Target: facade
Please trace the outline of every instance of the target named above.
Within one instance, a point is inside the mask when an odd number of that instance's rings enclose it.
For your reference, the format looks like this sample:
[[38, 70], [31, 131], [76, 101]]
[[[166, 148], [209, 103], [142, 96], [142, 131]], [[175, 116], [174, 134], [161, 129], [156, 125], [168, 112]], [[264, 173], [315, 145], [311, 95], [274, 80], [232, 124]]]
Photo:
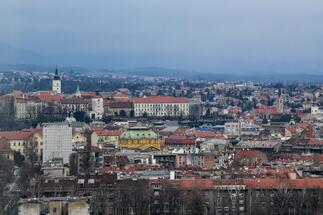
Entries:
[[182, 97], [160, 96], [155, 96], [151, 97], [139, 98], [134, 98], [130, 101], [132, 101], [134, 105], [134, 113], [135, 117], [141, 117], [147, 115], [147, 116], [160, 117], [180, 117], [180, 116], [184, 117], [189, 116], [189, 99], [187, 98]]
[[64, 164], [69, 162], [69, 158], [71, 153], [72, 153], [72, 128], [69, 124], [65, 123], [48, 123], [43, 125], [43, 159], [43, 163], [48, 161], [54, 158], [63, 158], [63, 162]]
[[284, 100], [282, 96], [279, 96], [276, 104], [276, 108], [278, 113], [283, 113], [284, 111]]
[[73, 113], [77, 111], [82, 111], [87, 112], [88, 110], [88, 104], [84, 99], [76, 97], [72, 97], [74, 98], [66, 98], [61, 100], [60, 102], [61, 108], [64, 114], [65, 113]]
[[19, 153], [24, 156], [27, 154], [27, 148], [29, 144], [32, 133], [30, 130], [26, 130], [22, 131], [16, 131], [0, 132], [0, 137], [6, 139], [9, 145], [11, 150]]
[[311, 109], [311, 114], [314, 115], [321, 114], [322, 112], [322, 110], [317, 106], [312, 106]]
[[229, 122], [225, 123], [224, 128], [224, 134], [230, 136], [238, 136], [244, 134], [249, 135], [254, 134], [258, 134], [259, 132], [259, 128], [256, 126], [251, 125], [243, 122], [242, 120], [238, 120], [237, 122]]
[[33, 133], [30, 140], [30, 147], [33, 147], [33, 149], [36, 155], [38, 160], [42, 160], [43, 152], [43, 140], [42, 129], [36, 129]]
[[97, 129], [94, 129], [91, 135], [91, 145], [97, 148], [98, 144], [103, 143], [113, 144], [114, 146], [118, 146], [119, 137], [122, 133], [122, 131], [116, 130]]
[[58, 71], [56, 67], [54, 78], [53, 76], [52, 85], [52, 91], [58, 94], [61, 94], [62, 93], [61, 88], [61, 80], [59, 74], [58, 76]]
[[159, 150], [160, 148], [160, 139], [158, 135], [153, 131], [150, 129], [146, 127], [133, 127], [131, 128], [130, 128], [125, 132], [120, 135], [119, 142], [119, 148], [124, 149], [132, 149], [144, 151], [149, 150]]
[[73, 132], [73, 136], [72, 141], [75, 147], [76, 146], [81, 144], [86, 144], [87, 140], [86, 135], [85, 137], [82, 133], [78, 132]]
[[13, 152], [10, 148], [7, 140], [2, 138], [1, 140], [0, 138], [0, 156], [1, 156], [9, 160], [14, 160], [14, 157]]
[[92, 148], [92, 150], [90, 153], [85, 149], [78, 149], [75, 154], [75, 164], [77, 168], [77, 174], [80, 175], [93, 174], [97, 172], [101, 169], [103, 168], [104, 164], [103, 152], [95, 148]]
[[132, 102], [126, 102], [120, 101], [122, 102], [114, 102], [107, 105], [107, 115], [114, 116], [128, 116], [133, 117], [134, 113], [134, 107]]
[[104, 105], [103, 101], [104, 102], [102, 97], [100, 96], [96, 96], [91, 99], [91, 103], [92, 111], [90, 114], [91, 118], [95, 120], [99, 120], [102, 119], [102, 118], [104, 114]]
[[37, 215], [41, 214], [58, 215], [64, 214], [75, 215], [90, 215], [90, 206], [87, 198], [74, 197], [70, 199], [66, 197], [54, 197], [50, 198], [40, 198], [28, 199], [24, 201], [19, 202], [19, 206], [18, 215]]
[[42, 104], [39, 99], [38, 99], [34, 97], [29, 97], [31, 98], [16, 98], [14, 103], [15, 109], [15, 117], [18, 119], [27, 119], [36, 118], [41, 111], [42, 109]]
[[44, 175], [48, 178], [54, 178], [65, 177], [69, 176], [69, 168], [63, 164], [62, 159], [54, 159], [42, 165], [42, 170]]
[[20, 203], [18, 210], [18, 214], [21, 215], [37, 215], [41, 213], [41, 204], [38, 202], [33, 202], [32, 201], [28, 202]]

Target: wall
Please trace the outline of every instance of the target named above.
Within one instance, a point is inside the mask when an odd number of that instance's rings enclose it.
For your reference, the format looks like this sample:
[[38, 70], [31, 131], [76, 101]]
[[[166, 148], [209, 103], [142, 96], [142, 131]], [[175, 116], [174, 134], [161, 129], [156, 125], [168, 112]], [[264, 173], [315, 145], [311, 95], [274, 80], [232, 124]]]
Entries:
[[85, 202], [87, 201], [78, 201], [76, 202], [69, 202], [68, 205], [68, 214], [71, 215], [87, 215], [91, 214], [89, 212], [89, 205]]
[[19, 210], [18, 215], [39, 215], [40, 213], [40, 204], [38, 203], [26, 203], [19, 205], [19, 209], [17, 210]]

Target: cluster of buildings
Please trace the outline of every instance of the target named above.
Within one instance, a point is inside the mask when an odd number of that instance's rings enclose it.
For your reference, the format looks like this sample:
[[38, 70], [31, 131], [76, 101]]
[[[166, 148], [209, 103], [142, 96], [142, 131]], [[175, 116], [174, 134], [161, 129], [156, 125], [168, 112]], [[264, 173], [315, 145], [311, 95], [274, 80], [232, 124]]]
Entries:
[[[172, 91], [173, 95], [168, 94], [169, 87], [160, 93], [156, 87], [150, 86], [139, 92], [122, 88], [110, 93], [100, 92], [81, 92], [79, 88], [71, 95], [62, 94], [61, 81], [56, 71], [53, 81], [52, 91], [28, 93], [14, 92], [1, 97], [1, 103], [4, 111], [7, 105], [13, 105], [16, 118], [25, 119], [46, 113], [53, 115], [67, 113], [66, 120], [61, 122], [39, 124], [36, 128], [0, 132], [0, 153], [8, 159], [13, 161], [17, 154], [24, 156], [26, 162], [36, 157], [35, 163], [41, 167], [40, 176], [27, 189], [28, 196], [19, 202], [19, 214], [39, 214], [45, 211], [52, 215], [64, 211], [69, 214], [91, 214], [100, 209], [106, 214], [120, 214], [121, 193], [135, 191], [141, 193], [145, 191], [150, 198], [142, 200], [146, 204], [141, 204], [146, 214], [194, 214], [190, 205], [200, 205], [200, 214], [317, 214], [323, 210], [321, 206], [323, 182], [323, 88], [306, 88], [296, 85], [292, 90], [283, 86], [276, 87], [249, 83], [209, 83], [204, 86], [187, 86], [183, 83]], [[123, 205], [124, 213], [135, 214], [137, 209], [131, 202], [142, 201], [139, 197], [133, 200], [125, 199], [131, 203]], [[92, 119], [88, 122], [77, 121], [74, 112], [83, 112]], [[103, 206], [98, 207], [98, 196], [104, 194]], [[100, 121], [107, 116], [112, 117], [109, 122]]]
[[140, 117], [144, 116], [161, 117], [189, 117], [192, 102], [187, 98], [179, 98], [171, 96], [150, 96], [142, 98], [129, 97], [128, 89], [119, 88], [115, 93], [113, 92], [81, 92], [78, 85], [74, 94], [66, 95], [62, 94], [62, 86], [60, 77], [56, 68], [55, 74], [52, 80], [52, 91], [41, 91], [30, 93], [25, 93], [18, 91], [4, 95], [0, 98], [0, 102], [3, 110], [13, 110], [14, 117], [21, 120], [26, 119], [34, 119], [43, 114], [48, 115], [67, 116], [77, 112], [85, 112], [88, 117], [92, 120], [100, 120], [106, 116], [123, 116]]

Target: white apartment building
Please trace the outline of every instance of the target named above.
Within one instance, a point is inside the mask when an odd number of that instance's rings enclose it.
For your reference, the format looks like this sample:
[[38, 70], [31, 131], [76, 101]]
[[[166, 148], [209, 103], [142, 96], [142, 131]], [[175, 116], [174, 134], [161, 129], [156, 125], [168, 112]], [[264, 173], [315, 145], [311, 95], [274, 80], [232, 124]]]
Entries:
[[258, 126], [253, 124], [249, 124], [242, 121], [243, 120], [239, 120], [236, 122], [229, 122], [225, 123], [224, 128], [224, 134], [228, 136], [232, 136], [249, 135], [258, 135], [262, 129]]
[[312, 106], [311, 109], [311, 114], [314, 115], [321, 114], [322, 112], [322, 110], [317, 106]]
[[72, 153], [72, 127], [67, 123], [47, 123], [43, 125], [43, 163], [54, 158], [62, 158], [64, 164], [68, 163], [69, 161], [70, 154]]
[[229, 122], [225, 123], [224, 128], [224, 133], [225, 135], [234, 136], [239, 136], [241, 133], [242, 126], [242, 122], [240, 121], [238, 122]]
[[135, 117], [140, 117], [145, 115], [149, 116], [160, 117], [164, 117], [168, 116], [173, 117], [183, 116], [184, 117], [189, 115], [189, 100], [190, 99], [181, 97], [161, 96], [151, 96], [153, 97], [135, 98], [131, 99], [134, 105], [134, 113]]

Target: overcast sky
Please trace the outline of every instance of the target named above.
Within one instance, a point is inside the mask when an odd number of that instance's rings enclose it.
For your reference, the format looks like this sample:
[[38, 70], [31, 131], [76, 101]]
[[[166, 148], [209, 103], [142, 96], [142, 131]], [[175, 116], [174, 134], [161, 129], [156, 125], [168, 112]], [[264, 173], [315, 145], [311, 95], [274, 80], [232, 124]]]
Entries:
[[280, 72], [301, 73], [323, 73], [323, 0], [318, 0], [0, 0], [0, 58], [0, 63], [25, 63], [62, 65], [75, 65], [96, 68], [134, 68], [150, 66], [159, 66], [169, 68], [219, 73]]

